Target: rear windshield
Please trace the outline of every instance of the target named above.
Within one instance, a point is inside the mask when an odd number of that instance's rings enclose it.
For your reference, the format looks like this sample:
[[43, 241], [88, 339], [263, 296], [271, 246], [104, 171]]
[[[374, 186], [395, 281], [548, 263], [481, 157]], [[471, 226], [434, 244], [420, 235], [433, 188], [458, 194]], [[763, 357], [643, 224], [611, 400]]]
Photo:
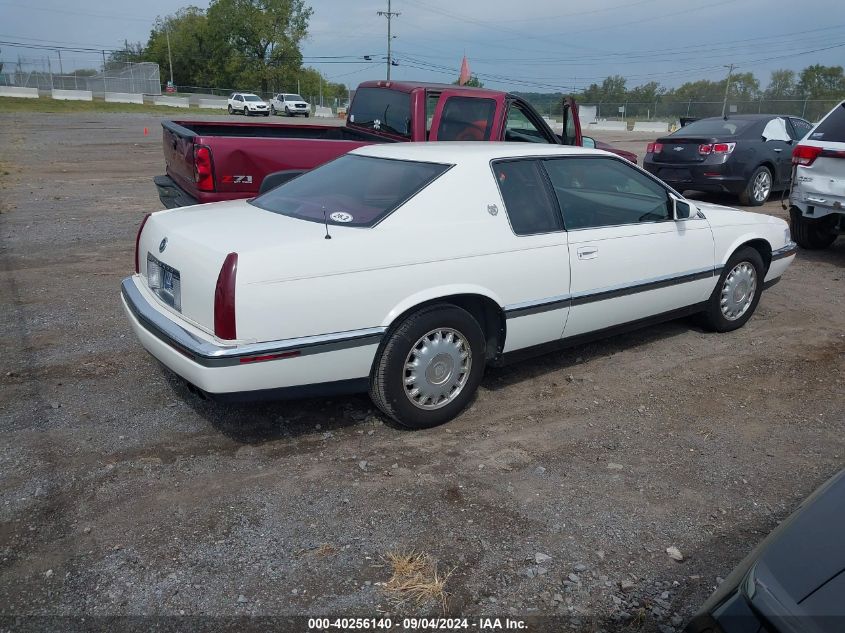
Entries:
[[737, 136], [750, 126], [755, 121], [744, 119], [732, 119], [712, 118], [710, 119], [703, 119], [692, 122], [683, 127], [672, 135], [677, 137], [687, 136], [724, 137]]
[[368, 88], [360, 88], [356, 91], [349, 114], [349, 121], [357, 125], [379, 130], [409, 138], [411, 134], [410, 125], [410, 94], [388, 89], [372, 87]]
[[258, 96], [254, 95], [244, 95], [244, 100], [247, 101], [252, 102], [261, 101], [261, 100]]
[[300, 176], [252, 200], [252, 204], [268, 211], [305, 220], [345, 226], [372, 227], [450, 168], [450, 165], [345, 155], [333, 161]]
[[836, 107], [809, 135], [809, 140], [820, 141], [845, 142], [845, 102]]

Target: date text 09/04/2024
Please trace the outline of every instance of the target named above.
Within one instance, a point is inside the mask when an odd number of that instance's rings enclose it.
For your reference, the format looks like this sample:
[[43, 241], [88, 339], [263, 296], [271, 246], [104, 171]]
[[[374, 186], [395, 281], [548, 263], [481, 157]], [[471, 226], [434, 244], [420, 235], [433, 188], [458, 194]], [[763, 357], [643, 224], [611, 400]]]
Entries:
[[406, 618], [395, 622], [389, 618], [309, 618], [308, 623], [308, 631], [349, 630], [419, 630], [423, 631], [432, 630], [527, 630], [527, 625], [523, 620], [507, 618], [485, 618], [473, 620], [466, 618]]

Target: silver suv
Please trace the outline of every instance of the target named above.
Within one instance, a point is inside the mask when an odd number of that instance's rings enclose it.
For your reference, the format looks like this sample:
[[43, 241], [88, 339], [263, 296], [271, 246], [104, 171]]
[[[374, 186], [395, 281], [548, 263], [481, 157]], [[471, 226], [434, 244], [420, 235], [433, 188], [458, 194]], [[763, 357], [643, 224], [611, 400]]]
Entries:
[[790, 223], [793, 239], [802, 247], [808, 249], [821, 249], [830, 246], [845, 229], [845, 100], [824, 117], [794, 149], [792, 155], [794, 169], [790, 200]]

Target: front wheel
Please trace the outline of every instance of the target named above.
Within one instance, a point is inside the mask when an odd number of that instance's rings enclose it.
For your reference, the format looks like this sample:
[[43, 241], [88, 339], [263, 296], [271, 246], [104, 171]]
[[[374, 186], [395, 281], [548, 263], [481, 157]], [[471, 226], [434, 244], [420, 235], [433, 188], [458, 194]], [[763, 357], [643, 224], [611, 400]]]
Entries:
[[232, 115], [234, 111], [232, 106], [230, 103], [227, 107], [228, 114], [231, 115]]
[[483, 375], [485, 363], [485, 339], [481, 328], [473, 316], [457, 306], [446, 304], [437, 304], [422, 309], [406, 318], [389, 336], [376, 359], [371, 377], [370, 396], [378, 408], [395, 421], [410, 429], [430, 428], [444, 423], [454, 418], [466, 407], [477, 389]]
[[288, 118], [289, 117], [291, 116], [291, 112], [289, 108], [286, 105], [285, 107], [285, 114]]
[[766, 166], [760, 166], [756, 168], [743, 191], [739, 196], [740, 203], [747, 206], [761, 206], [767, 201], [772, 189], [772, 173]]
[[830, 246], [837, 238], [836, 227], [838, 215], [831, 215], [820, 218], [808, 218], [802, 215], [801, 210], [793, 206], [790, 210], [790, 232], [796, 243], [803, 248], [810, 250], [824, 249]]
[[756, 249], [749, 247], [742, 247], [734, 253], [728, 261], [710, 298], [704, 314], [705, 325], [710, 329], [719, 332], [728, 332], [742, 327], [750, 318], [758, 305], [762, 292], [765, 272], [762, 257]]

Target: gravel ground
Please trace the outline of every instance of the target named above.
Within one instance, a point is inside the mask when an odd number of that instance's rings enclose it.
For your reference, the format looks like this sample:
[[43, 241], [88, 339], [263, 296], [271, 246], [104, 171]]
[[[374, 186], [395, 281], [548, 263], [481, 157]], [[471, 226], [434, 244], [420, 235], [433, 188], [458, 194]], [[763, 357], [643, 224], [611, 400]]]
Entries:
[[[199, 400], [144, 352], [131, 335], [117, 299], [120, 279], [131, 272], [135, 231], [144, 212], [161, 208], [151, 178], [163, 171], [158, 122], [153, 116], [0, 114], [0, 326], [3, 334], [0, 391], [0, 617], [13, 616], [103, 616], [384, 615], [444, 613], [439, 602], [400, 604], [382, 585], [392, 574], [385, 558], [390, 552], [426, 552], [448, 576], [446, 615], [541, 618], [534, 629], [677, 630], [741, 558], [809, 493], [844, 465], [845, 239], [822, 253], [801, 252], [783, 281], [765, 294], [753, 319], [740, 331], [724, 335], [705, 333], [689, 321], [678, 321], [488, 372], [473, 407], [449, 425], [425, 432], [405, 432], [385, 423], [365, 396], [227, 407]], [[645, 137], [607, 139], [642, 153]], [[762, 210], [783, 216], [778, 202], [770, 202]], [[665, 551], [677, 547], [685, 559], [677, 563]], [[203, 620], [204, 629], [224, 620]]]

